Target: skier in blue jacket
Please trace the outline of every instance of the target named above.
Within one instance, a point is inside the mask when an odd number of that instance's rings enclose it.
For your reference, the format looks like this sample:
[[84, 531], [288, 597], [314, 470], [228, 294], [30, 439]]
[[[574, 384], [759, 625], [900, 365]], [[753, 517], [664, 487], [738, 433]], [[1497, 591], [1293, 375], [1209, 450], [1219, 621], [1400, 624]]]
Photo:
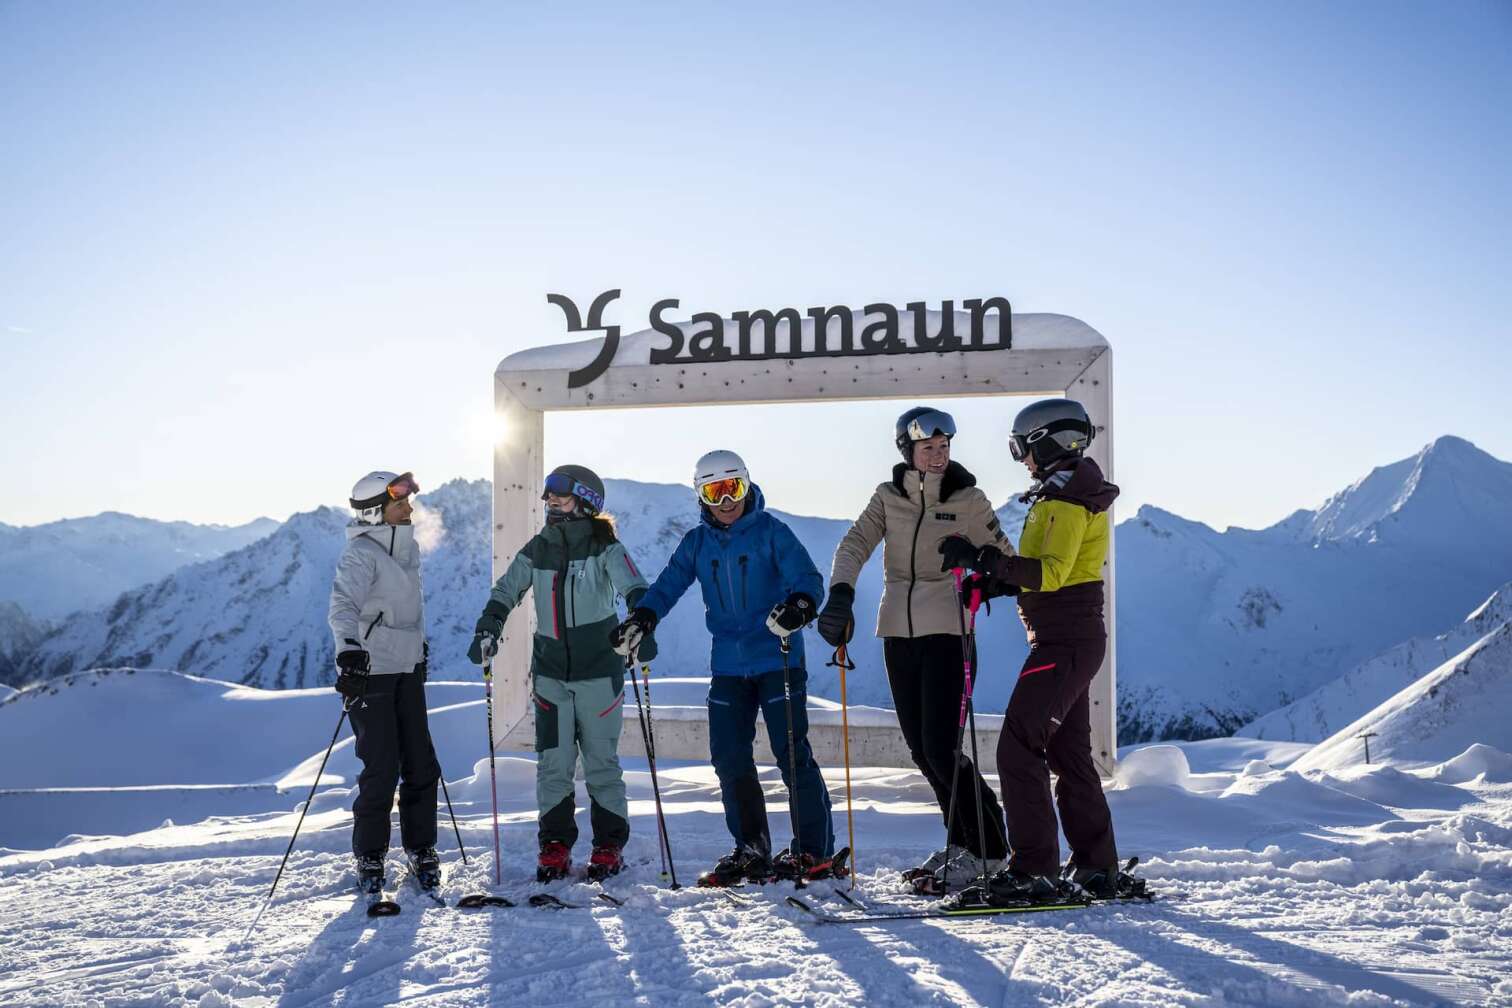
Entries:
[[[696, 579], [702, 589], [707, 626], [713, 638], [708, 703], [711, 759], [720, 783], [727, 826], [736, 842], [735, 850], [699, 879], [701, 885], [722, 886], [802, 876], [813, 879], [845, 874], [845, 852], [836, 857], [828, 791], [808, 741], [802, 627], [812, 620], [823, 597], [823, 580], [803, 545], [786, 525], [765, 510], [761, 490], [751, 482], [743, 461], [732, 451], [713, 451], [699, 460], [694, 475], [702, 522], [684, 535], [665, 568], [626, 620], [610, 634], [613, 646], [629, 655], [668, 613]], [[755, 720], [760, 710], [774, 753], [789, 794], [795, 843], [773, 858], [764, 797], [754, 759]]]

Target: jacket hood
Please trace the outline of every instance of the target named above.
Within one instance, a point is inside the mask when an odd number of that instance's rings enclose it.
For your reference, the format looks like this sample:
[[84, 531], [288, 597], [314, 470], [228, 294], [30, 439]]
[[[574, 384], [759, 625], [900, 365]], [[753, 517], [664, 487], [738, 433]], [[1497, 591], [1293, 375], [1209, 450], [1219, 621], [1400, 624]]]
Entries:
[[[977, 485], [977, 481], [974, 475], [958, 462], [951, 460], [944, 473], [940, 475], [939, 501], [943, 503], [948, 500], [955, 491]], [[909, 496], [905, 483], [907, 475], [913, 468], [907, 463], [901, 462], [894, 465], [892, 481], [894, 487], [900, 495]], [[928, 482], [929, 476], [921, 472], [921, 478]]]
[[1037, 484], [1021, 499], [1031, 502], [1038, 499], [1060, 500], [1079, 505], [1096, 514], [1107, 510], [1120, 493], [1119, 487], [1106, 481], [1100, 468], [1092, 459], [1082, 458], [1074, 466], [1056, 471]]
[[759, 486], [752, 481], [746, 499], [746, 507], [740, 518], [728, 527], [713, 519], [711, 510], [700, 500], [698, 504], [702, 521], [715, 530], [733, 532], [740, 530], [759, 513], [765, 511], [764, 496]]

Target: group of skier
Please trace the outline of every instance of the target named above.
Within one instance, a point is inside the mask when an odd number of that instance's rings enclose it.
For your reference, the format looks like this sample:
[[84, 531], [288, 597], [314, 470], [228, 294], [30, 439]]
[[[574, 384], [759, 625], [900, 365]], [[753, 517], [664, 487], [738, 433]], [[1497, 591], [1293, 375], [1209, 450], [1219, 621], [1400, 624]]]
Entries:
[[[592, 844], [586, 875], [601, 880], [621, 871], [629, 829], [625, 784], [618, 759], [627, 671], [656, 657], [656, 629], [696, 580], [712, 642], [708, 707], [710, 752], [734, 849], [698, 878], [707, 886], [846, 876], [848, 849], [837, 850], [828, 790], [809, 742], [803, 628], [817, 619], [818, 634], [839, 651], [853, 638], [856, 580], [877, 545], [883, 545], [884, 589], [877, 624], [897, 717], [911, 757], [933, 790], [946, 826], [945, 845], [903, 876], [927, 895], [969, 888], [970, 898], [999, 905], [1122, 896], [1133, 882], [1119, 867], [1108, 808], [1092, 758], [1088, 690], [1106, 649], [1102, 573], [1109, 542], [1108, 508], [1119, 492], [1085, 454], [1095, 429], [1079, 402], [1051, 398], [1021, 410], [1012, 428], [1009, 450], [1035, 480], [1022, 500], [1030, 505], [1017, 551], [973, 475], [950, 455], [956, 425], [949, 414], [926, 406], [908, 410], [895, 423], [895, 443], [902, 457], [836, 548], [828, 586], [796, 534], [770, 511], [740, 456], [720, 449], [698, 459], [693, 480], [700, 520], [682, 539], [653, 583], [644, 578], [605, 511], [605, 484], [587, 467], [563, 464], [545, 478], [545, 527], [522, 547], [489, 593], [467, 654], [476, 665], [488, 663], [510, 615], [531, 591], [537, 619], [530, 667], [537, 757], [538, 881], [566, 877], [577, 835], [574, 776], [580, 758], [589, 795]], [[356, 483], [350, 501], [355, 513], [331, 594], [330, 617], [339, 673], [336, 685], [352, 718], [362, 770], [354, 806], [353, 848], [362, 887], [381, 890], [396, 786], [403, 848], [422, 889], [437, 885], [436, 801], [440, 770], [427, 727], [424, 690], [428, 653], [410, 499], [420, 491], [411, 473], [374, 472]], [[980, 601], [1015, 595], [1031, 646], [1006, 710], [996, 754], [1003, 804], [963, 748], [976, 659], [973, 627]], [[758, 711], [789, 794], [792, 843], [775, 854], [753, 750]], [[1068, 865], [1059, 865], [1056, 808], [1072, 851]]]

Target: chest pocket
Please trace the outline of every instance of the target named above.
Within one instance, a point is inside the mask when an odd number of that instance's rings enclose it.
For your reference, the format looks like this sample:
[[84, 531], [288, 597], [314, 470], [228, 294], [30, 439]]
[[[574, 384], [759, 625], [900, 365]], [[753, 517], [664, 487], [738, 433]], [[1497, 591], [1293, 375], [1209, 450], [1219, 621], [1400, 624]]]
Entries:
[[927, 511], [920, 533], [919, 550], [924, 553], [932, 553], [937, 547], [939, 541], [953, 534], [966, 534], [965, 513], [949, 507], [935, 507]]

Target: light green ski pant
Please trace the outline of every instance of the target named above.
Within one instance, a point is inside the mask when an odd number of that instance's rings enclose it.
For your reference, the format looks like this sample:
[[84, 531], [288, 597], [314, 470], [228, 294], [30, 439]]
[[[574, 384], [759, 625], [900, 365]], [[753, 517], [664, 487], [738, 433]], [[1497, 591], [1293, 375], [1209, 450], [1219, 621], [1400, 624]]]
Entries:
[[624, 686], [622, 677], [605, 677], [569, 682], [536, 675], [534, 685], [537, 767], [537, 798], [540, 815], [538, 835], [540, 842], [559, 841], [571, 847], [576, 839], [574, 777], [580, 753], [591, 807], [590, 817], [594, 846], [624, 847], [629, 835], [626, 789], [618, 757], [618, 747], [623, 721]]

